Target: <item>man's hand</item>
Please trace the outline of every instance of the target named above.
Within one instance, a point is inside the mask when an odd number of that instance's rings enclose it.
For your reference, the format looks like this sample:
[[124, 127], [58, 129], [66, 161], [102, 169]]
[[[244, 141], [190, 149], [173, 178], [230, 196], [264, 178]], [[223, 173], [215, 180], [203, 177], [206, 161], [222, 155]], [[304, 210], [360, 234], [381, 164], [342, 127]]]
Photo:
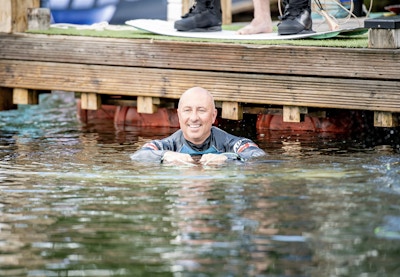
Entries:
[[194, 161], [192, 157], [188, 154], [170, 151], [168, 151], [164, 153], [163, 158], [163, 162], [166, 163], [179, 164], [183, 164], [194, 163]]
[[215, 154], [209, 153], [211, 154], [206, 154], [202, 155], [201, 160], [200, 158], [200, 163], [202, 163], [204, 165], [212, 164], [217, 165], [215, 164], [220, 164], [224, 163], [227, 159], [227, 158], [225, 155], [221, 154]]

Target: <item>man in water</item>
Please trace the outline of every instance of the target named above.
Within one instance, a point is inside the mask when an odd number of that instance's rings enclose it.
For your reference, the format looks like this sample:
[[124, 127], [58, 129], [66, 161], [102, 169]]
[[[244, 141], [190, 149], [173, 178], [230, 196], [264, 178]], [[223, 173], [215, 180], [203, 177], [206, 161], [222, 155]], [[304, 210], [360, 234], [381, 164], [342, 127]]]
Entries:
[[180, 129], [168, 137], [160, 140], [153, 140], [145, 144], [137, 151], [131, 155], [131, 160], [148, 161], [155, 161], [169, 163], [195, 163], [194, 156], [201, 156], [199, 162], [203, 164], [216, 163], [222, 163], [229, 159], [249, 160], [250, 158], [259, 157], [267, 154], [261, 149], [250, 139], [235, 136], [213, 126], [217, 116], [217, 112], [213, 97], [206, 89], [199, 87], [193, 87], [184, 92], [179, 100], [177, 112], [180, 126]]

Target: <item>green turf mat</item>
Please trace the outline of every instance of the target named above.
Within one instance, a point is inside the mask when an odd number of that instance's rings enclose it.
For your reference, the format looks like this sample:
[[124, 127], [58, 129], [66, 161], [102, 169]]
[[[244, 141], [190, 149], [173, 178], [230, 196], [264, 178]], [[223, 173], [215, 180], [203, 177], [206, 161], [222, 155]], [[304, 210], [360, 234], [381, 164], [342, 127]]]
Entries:
[[[64, 28], [52, 27], [47, 30], [35, 31], [27, 31], [27, 33], [53, 35], [63, 35], [78, 36], [99, 37], [132, 39], [140, 39], [163, 40], [173, 41], [194, 42], [212, 42], [221, 43], [244, 44], [269, 45], [281, 45], [304, 46], [330, 47], [353, 48], [367, 48], [368, 44], [368, 38], [367, 34], [349, 37], [340, 36], [329, 39], [307, 39], [285, 40], [231, 40], [213, 39], [191, 38], [173, 37], [169, 36], [157, 35], [150, 33], [133, 29], [129, 30], [122, 28], [119, 30], [116, 28], [111, 30], [106, 28], [102, 30], [84, 29], [74, 27]], [[237, 30], [244, 25], [236, 24], [223, 26], [223, 30]]]

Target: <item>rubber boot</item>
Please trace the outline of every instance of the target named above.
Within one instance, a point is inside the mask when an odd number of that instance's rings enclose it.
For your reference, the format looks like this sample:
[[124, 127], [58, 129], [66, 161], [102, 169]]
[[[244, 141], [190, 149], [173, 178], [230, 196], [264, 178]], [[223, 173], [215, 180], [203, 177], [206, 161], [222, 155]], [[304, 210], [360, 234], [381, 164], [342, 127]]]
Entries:
[[197, 0], [194, 5], [190, 8], [189, 12], [182, 17], [182, 19], [175, 22], [174, 26], [178, 31], [195, 32], [208, 32], [221, 31], [222, 19], [222, 12], [221, 7], [220, 0]]
[[283, 16], [281, 17], [281, 21], [278, 25], [278, 35], [288, 35], [309, 33], [313, 33], [312, 29], [311, 8], [311, 0], [286, 0], [284, 2], [285, 8]]

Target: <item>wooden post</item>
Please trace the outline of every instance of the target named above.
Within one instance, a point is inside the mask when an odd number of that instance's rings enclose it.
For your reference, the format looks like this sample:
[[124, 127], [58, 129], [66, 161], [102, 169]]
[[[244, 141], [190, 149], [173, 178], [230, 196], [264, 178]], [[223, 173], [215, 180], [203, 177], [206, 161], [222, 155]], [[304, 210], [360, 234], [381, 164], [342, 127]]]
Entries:
[[222, 118], [234, 120], [239, 120], [243, 119], [243, 110], [241, 104], [237, 102], [223, 102], [222, 105]]
[[[219, 0], [221, 1], [222, 17], [222, 24], [227, 25], [232, 23], [232, 0]], [[182, 14], [186, 14], [189, 10], [191, 6], [192, 6], [194, 1], [192, 0], [182, 0]]]
[[138, 96], [137, 99], [137, 109], [138, 113], [143, 113], [152, 114], [156, 112], [157, 112], [157, 105], [161, 104], [160, 103], [160, 99], [158, 98], [148, 97], [142, 96]]
[[286, 122], [299, 122], [303, 121], [301, 114], [307, 114], [308, 110], [306, 107], [292, 106], [283, 106], [283, 121]]
[[26, 31], [27, 27], [27, 14], [29, 8], [39, 8], [40, 4], [40, 0], [0, 0], [0, 32], [10, 33], [15, 32], [22, 32]]
[[29, 8], [28, 11], [28, 30], [45, 30], [49, 29], [50, 25], [50, 18], [51, 20], [50, 10], [46, 8]]
[[14, 88], [13, 91], [13, 104], [33, 105], [37, 105], [39, 101], [38, 98], [39, 93], [38, 92], [37, 90], [33, 90], [21, 88]]
[[[365, 20], [364, 25], [366, 28], [370, 28], [368, 34], [368, 48], [389, 49], [396, 49], [400, 48], [400, 18], [396, 16], [394, 17], [381, 17], [369, 19]], [[374, 111], [374, 127], [385, 127], [390, 128], [399, 126], [398, 115], [391, 112], [385, 111]]]
[[400, 48], [400, 17], [378, 17], [380, 18], [367, 19], [364, 24], [366, 28], [370, 28], [368, 35], [369, 40], [368, 47], [371, 48], [384, 48], [395, 49]]
[[380, 48], [395, 49], [400, 48], [400, 29], [370, 29], [368, 33], [369, 40], [368, 43], [368, 47], [371, 48]]
[[390, 112], [385, 112], [377, 111], [375, 112], [374, 113], [374, 126], [377, 127], [386, 127], [388, 128], [397, 127], [399, 126], [398, 121], [398, 117], [397, 115]]
[[82, 93], [81, 96], [81, 109], [93, 110], [97, 110], [101, 108], [101, 96], [95, 93]]

